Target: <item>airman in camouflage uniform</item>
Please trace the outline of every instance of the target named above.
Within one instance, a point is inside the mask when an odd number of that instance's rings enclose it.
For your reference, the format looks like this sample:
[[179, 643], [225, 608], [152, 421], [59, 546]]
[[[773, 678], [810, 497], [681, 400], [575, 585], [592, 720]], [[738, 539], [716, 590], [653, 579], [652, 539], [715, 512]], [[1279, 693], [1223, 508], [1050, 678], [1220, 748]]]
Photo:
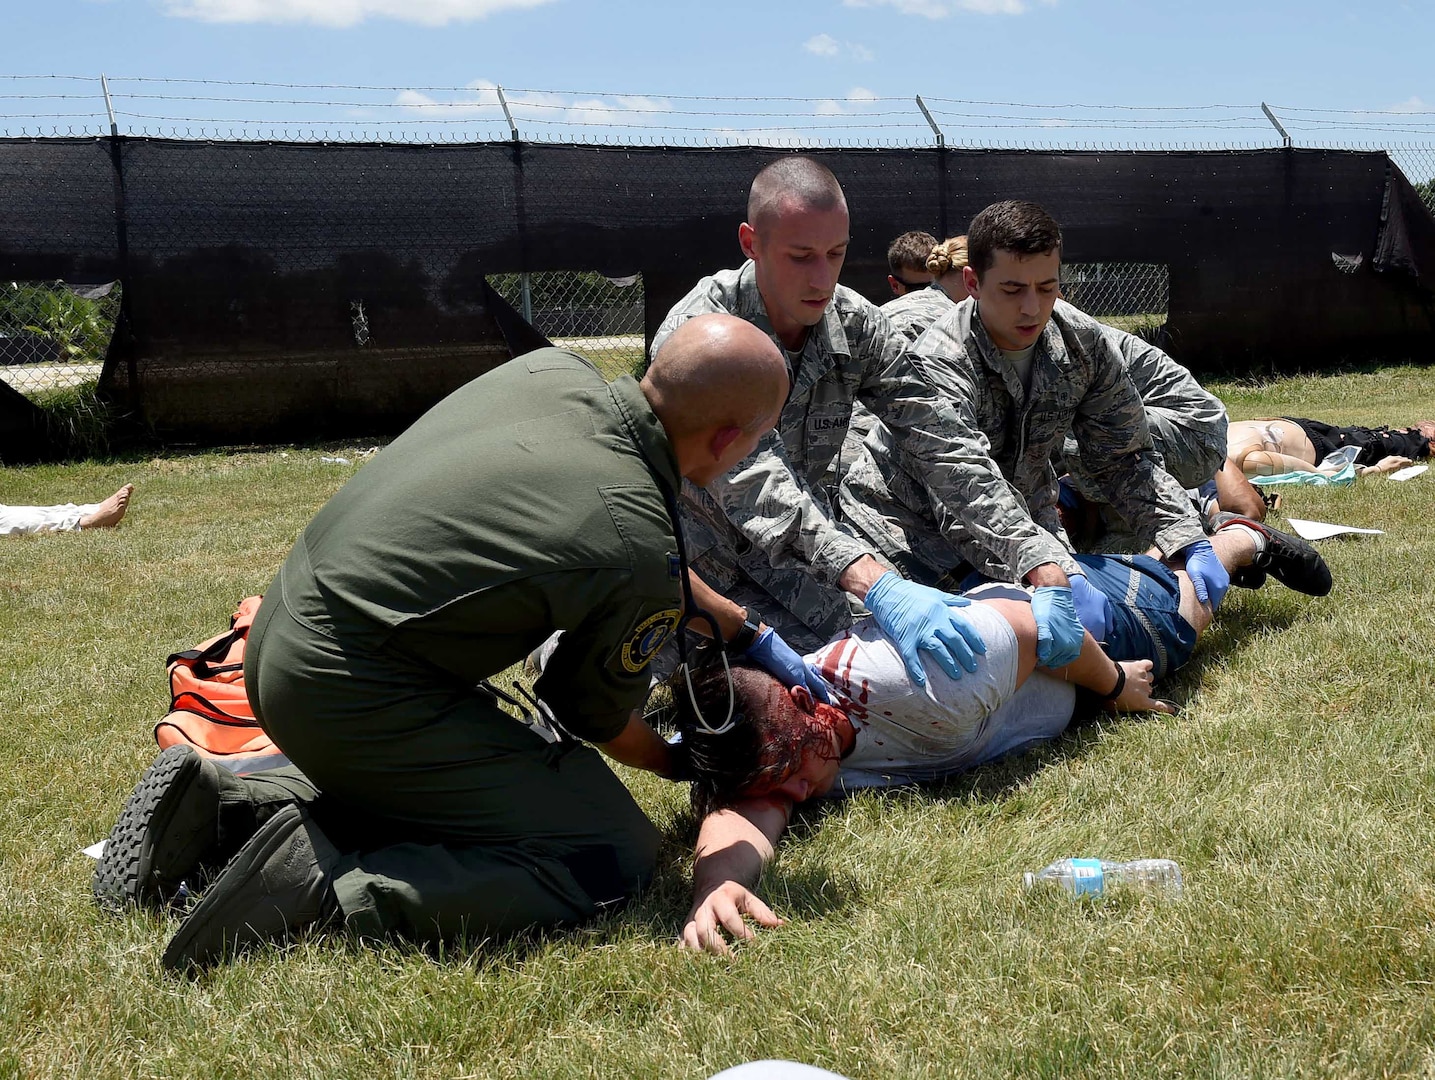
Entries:
[[[1056, 476], [1049, 459], [1069, 431], [1075, 434], [1084, 468], [1110, 503], [1168, 555], [1205, 536], [1181, 486], [1157, 464], [1141, 400], [1125, 371], [1120, 352], [1098, 323], [1059, 299], [1038, 344], [1029, 395], [983, 328], [973, 299], [955, 306], [919, 338], [908, 355], [933, 385], [958, 404], [967, 429], [965, 446], [971, 462], [959, 498], [935, 503], [913, 476], [900, 451], [879, 431], [867, 440], [867, 454], [853, 463], [842, 484], [840, 506], [844, 517], [891, 558], [909, 553], [939, 575], [965, 561], [988, 576], [1018, 581], [1039, 564], [1055, 563], [1068, 574], [1080, 572], [1056, 512]], [[942, 539], [960, 535], [956, 545]]]
[[1080, 643], [1082, 621], [1092, 624], [1106, 603], [1081, 573], [1057, 513], [1057, 482], [1051, 459], [1068, 433], [1074, 433], [1083, 467], [1107, 500], [1143, 540], [1170, 557], [1180, 553], [1201, 603], [1218, 604], [1230, 584], [1182, 487], [1161, 468], [1150, 438], [1140, 397], [1126, 372], [1120, 350], [1099, 323], [1057, 299], [1061, 251], [1060, 226], [1034, 203], [1012, 201], [991, 205], [974, 219], [969, 236], [972, 262], [961, 271], [970, 297], [938, 320], [909, 349], [907, 357], [927, 381], [958, 406], [967, 461], [957, 499], [932, 492], [885, 432], [876, 428], [863, 445], [866, 451], [843, 478], [839, 505], [850, 521], [892, 560], [911, 559], [913, 576], [940, 582], [964, 562], [990, 577], [1030, 583], [1038, 632], [1038, 656], [1044, 666], [1061, 666]]
[[812, 649], [852, 621], [848, 592], [865, 601], [878, 619], [912, 613], [911, 606], [877, 601], [898, 592], [923, 609], [906, 627], [909, 663], [917, 666], [916, 649], [931, 651], [945, 669], [952, 657], [974, 671], [970, 650], [949, 639], [966, 625], [950, 611], [960, 601], [928, 593], [919, 599], [898, 577], [867, 593], [888, 571], [874, 557], [873, 545], [833, 519], [833, 493], [825, 486], [846, 467], [841, 457], [855, 402], [860, 401], [878, 417], [911, 469], [944, 498], [956, 497], [965, 461], [955, 409], [919, 377], [879, 308], [835, 282], [849, 242], [846, 203], [832, 174], [811, 159], [790, 157], [774, 163], [757, 176], [739, 239], [749, 262], [703, 279], [671, 311], [654, 338], [655, 351], [684, 321], [707, 312], [729, 312], [771, 334], [787, 356], [793, 387], [775, 431], [764, 437], [756, 453], [704, 491], [684, 485], [686, 542], [694, 575], [725, 599], [718, 613], [725, 639], [734, 640], [730, 628], [758, 615], [799, 649]]
[[[876, 307], [843, 286], [837, 286], [830, 305], [798, 351], [784, 349], [793, 377], [792, 389], [776, 430], [764, 438], [757, 453], [705, 490], [684, 484], [682, 506], [690, 515], [686, 539], [691, 565], [710, 585], [743, 606], [752, 606], [797, 647], [810, 648], [809, 638], [823, 640], [851, 620], [851, 608], [837, 581], [842, 571], [872, 548], [833, 522], [830, 494], [822, 479], [829, 468], [842, 469], [838, 460], [855, 401], [859, 395], [876, 404], [900, 392], [905, 382], [899, 377], [885, 386], [881, 372], [896, 359], [889, 325]], [[725, 311], [755, 324], [776, 339], [758, 287], [751, 261], [736, 270], [721, 271], [703, 280], [672, 309], [654, 337], [654, 352], [688, 318], [715, 311]]]
[[894, 331], [902, 336], [908, 344], [912, 343], [934, 322], [954, 307], [954, 303], [938, 286], [934, 285], [927, 288], [911, 291], [883, 305], [881, 309], [891, 322]]

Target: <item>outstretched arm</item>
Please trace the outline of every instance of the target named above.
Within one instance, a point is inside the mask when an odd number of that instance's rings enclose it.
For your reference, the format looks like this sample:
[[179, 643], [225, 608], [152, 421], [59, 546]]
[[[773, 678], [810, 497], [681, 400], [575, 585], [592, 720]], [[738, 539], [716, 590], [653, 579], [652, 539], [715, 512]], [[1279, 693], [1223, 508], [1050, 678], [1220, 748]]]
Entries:
[[1372, 465], [1355, 467], [1358, 475], [1389, 473], [1413, 464], [1413, 459], [1398, 455], [1389, 455]]
[[788, 800], [763, 798], [745, 801], [708, 815], [700, 825], [694, 869], [694, 901], [678, 944], [683, 948], [730, 956], [730, 949], [724, 931], [736, 941], [756, 936], [743, 917], [750, 916], [761, 926], [776, 927], [783, 922], [750, 889], [755, 886], [765, 865], [775, 856], [775, 846], [789, 820], [792, 805]]

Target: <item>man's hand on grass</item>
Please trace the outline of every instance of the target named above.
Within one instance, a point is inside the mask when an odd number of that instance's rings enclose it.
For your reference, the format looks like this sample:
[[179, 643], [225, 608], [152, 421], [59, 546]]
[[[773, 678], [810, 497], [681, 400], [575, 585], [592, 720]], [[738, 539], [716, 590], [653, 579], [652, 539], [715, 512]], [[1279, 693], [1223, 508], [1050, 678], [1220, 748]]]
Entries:
[[726, 956], [732, 955], [727, 936], [735, 941], [752, 939], [756, 933], [743, 916], [749, 917], [760, 926], [770, 928], [781, 926], [785, 921], [777, 916], [763, 901], [743, 885], [727, 880], [696, 900], [678, 942], [680, 948]]

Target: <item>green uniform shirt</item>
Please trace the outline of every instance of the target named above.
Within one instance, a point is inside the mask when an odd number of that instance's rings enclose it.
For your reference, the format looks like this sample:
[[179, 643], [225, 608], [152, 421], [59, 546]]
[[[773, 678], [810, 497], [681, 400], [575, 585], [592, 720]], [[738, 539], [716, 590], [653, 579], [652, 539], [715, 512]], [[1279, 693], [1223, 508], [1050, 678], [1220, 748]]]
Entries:
[[462, 387], [438, 404], [368, 464], [325, 505], [303, 533], [280, 578], [293, 613], [345, 642], [344, 628], [354, 628], [355, 663], [394, 663], [405, 671], [432, 669], [434, 682], [451, 678], [460, 692], [522, 659], [557, 628], [566, 631], [536, 689], [571, 734], [600, 743], [617, 736], [648, 690], [647, 663], [678, 622], [679, 595], [677, 549], [664, 492], [679, 485], [676, 460], [661, 424], [631, 376], [609, 385], [585, 360], [559, 349], [544, 349], [509, 362]]

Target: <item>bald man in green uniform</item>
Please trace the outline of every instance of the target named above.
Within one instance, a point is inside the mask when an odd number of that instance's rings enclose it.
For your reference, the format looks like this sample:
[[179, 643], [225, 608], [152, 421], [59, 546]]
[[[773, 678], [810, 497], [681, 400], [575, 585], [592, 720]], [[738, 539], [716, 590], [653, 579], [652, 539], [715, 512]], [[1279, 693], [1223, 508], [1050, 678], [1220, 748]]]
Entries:
[[[635, 713], [648, 691], [647, 663], [680, 620], [680, 551], [671, 516], [681, 477], [703, 486], [747, 455], [775, 422], [789, 389], [785, 361], [764, 333], [725, 314], [692, 322], [692, 332], [670, 340], [640, 383], [627, 376], [609, 385], [584, 359], [552, 348], [525, 355], [466, 385], [435, 407], [349, 481], [308, 525], [268, 592], [251, 632], [244, 674], [256, 717], [317, 793], [272, 812], [203, 895], [163, 954], [170, 968], [212, 962], [244, 945], [314, 924], [338, 924], [362, 935], [436, 939], [464, 931], [485, 936], [578, 921], [632, 894], [653, 872], [658, 833], [589, 742], [625, 764], [670, 776], [676, 768], [668, 745]], [[141, 853], [145, 866], [109, 879], [138, 882], [123, 899], [164, 901], [164, 887], [213, 854], [221, 803], [242, 783], [195, 759], [161, 771], [163, 776], [130, 799], [145, 807], [117, 848]], [[534, 690], [551, 712], [556, 742], [515, 720], [476, 684], [520, 660], [557, 628], [566, 633]]]

